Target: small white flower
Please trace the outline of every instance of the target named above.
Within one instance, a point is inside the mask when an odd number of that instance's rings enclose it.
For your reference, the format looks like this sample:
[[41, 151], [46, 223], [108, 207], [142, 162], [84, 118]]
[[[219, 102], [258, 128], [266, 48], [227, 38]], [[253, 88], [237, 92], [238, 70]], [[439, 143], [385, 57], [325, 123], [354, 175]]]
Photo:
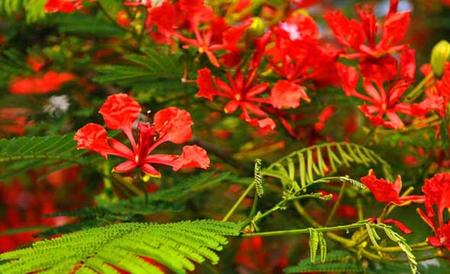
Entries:
[[68, 96], [66, 95], [60, 95], [56, 96], [51, 96], [48, 101], [48, 103], [44, 106], [43, 110], [53, 116], [58, 116], [67, 111], [68, 110], [70, 105]]
[[302, 36], [303, 35], [299, 32], [298, 27], [297, 25], [288, 23], [286, 22], [284, 22], [280, 24], [280, 28], [287, 32], [289, 34], [289, 38], [293, 41], [300, 39]]

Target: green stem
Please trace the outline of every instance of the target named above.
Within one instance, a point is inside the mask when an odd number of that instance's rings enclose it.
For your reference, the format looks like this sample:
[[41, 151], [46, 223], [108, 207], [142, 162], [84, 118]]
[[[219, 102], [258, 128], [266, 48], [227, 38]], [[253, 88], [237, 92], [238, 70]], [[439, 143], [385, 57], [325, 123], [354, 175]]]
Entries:
[[256, 196], [254, 197], [252, 206], [249, 216], [249, 218], [253, 218], [255, 216], [257, 208], [258, 201], [259, 199], [258, 195], [254, 195]]
[[[295, 201], [294, 204], [295, 209], [296, 209], [300, 216], [302, 216], [308, 223], [314, 227], [318, 228], [323, 227], [311, 217], [301, 205], [298, 201]], [[354, 241], [338, 235], [332, 232], [327, 232], [326, 235], [331, 239], [347, 247], [354, 246]]]
[[363, 206], [361, 198], [358, 198], [356, 201], [357, 210], [358, 218], [359, 220], [363, 220], [364, 219], [364, 215]]
[[[435, 248], [431, 246], [426, 242], [418, 242], [420, 243], [412, 244], [409, 246], [414, 250], [424, 250], [431, 249]], [[379, 250], [379, 251], [384, 252], [405, 252], [399, 246], [395, 246], [393, 247], [381, 247]]]
[[421, 93], [423, 88], [433, 77], [433, 73], [429, 73], [424, 79], [423, 77], [422, 81], [410, 92], [405, 101], [408, 102], [412, 102], [419, 97]]
[[[251, 233], [243, 234], [242, 237], [252, 237], [259, 236], [263, 237], [274, 236], [286, 235], [305, 234], [310, 232], [310, 228], [307, 228], [303, 229], [299, 229], [285, 230], [275, 231], [263, 232]], [[325, 232], [353, 229], [354, 228], [358, 228], [365, 225], [366, 221], [356, 223], [347, 225], [336, 226], [332, 227], [327, 227], [315, 228], [316, 231]]]
[[251, 190], [255, 187], [256, 183], [257, 182], [252, 182], [247, 188], [241, 195], [237, 201], [236, 201], [232, 207], [227, 213], [222, 220], [223, 221], [227, 221], [238, 207]]
[[364, 139], [362, 143], [362, 145], [367, 145], [369, 142], [375, 135], [377, 131], [378, 127], [372, 127]]
[[283, 200], [278, 203], [273, 207], [265, 212], [258, 216], [258, 218], [254, 218], [252, 221], [256, 223], [258, 221], [266, 217], [272, 213], [282, 208], [290, 201], [296, 201], [301, 199], [310, 198], [318, 198], [320, 199], [322, 195], [320, 193], [316, 193], [314, 194], [308, 194], [297, 196], [291, 197]]

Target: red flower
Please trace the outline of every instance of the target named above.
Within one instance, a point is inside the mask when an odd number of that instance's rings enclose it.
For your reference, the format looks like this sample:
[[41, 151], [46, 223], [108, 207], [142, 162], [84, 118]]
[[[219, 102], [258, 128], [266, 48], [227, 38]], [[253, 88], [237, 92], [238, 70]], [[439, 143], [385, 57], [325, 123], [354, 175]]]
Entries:
[[25, 77], [13, 79], [10, 83], [9, 88], [10, 92], [14, 94], [44, 94], [56, 91], [60, 89], [62, 85], [74, 79], [76, 76], [70, 73], [62, 72], [49, 71], [42, 75]]
[[[383, 23], [378, 23], [374, 14], [372, 5], [357, 5], [355, 8], [360, 20], [351, 19], [347, 19], [341, 11], [327, 11], [324, 16], [336, 39], [343, 45], [357, 52], [358, 53], [346, 56], [351, 58], [360, 57], [367, 57], [369, 56], [377, 58], [383, 55], [403, 49], [405, 46], [399, 43], [404, 39], [410, 20], [410, 12], [397, 12], [397, 1], [391, 1], [391, 8]], [[376, 33], [383, 33], [377, 40]]]
[[359, 108], [364, 114], [374, 125], [379, 126], [396, 129], [403, 128], [404, 124], [398, 115], [399, 113], [411, 116], [420, 116], [426, 114], [426, 109], [419, 104], [411, 104], [400, 102], [401, 98], [410, 85], [414, 76], [415, 64], [414, 50], [405, 50], [401, 56], [396, 74], [398, 74], [395, 82], [390, 81], [386, 89], [384, 83], [381, 79], [385, 79], [382, 77], [363, 77], [363, 87], [365, 94], [359, 93], [356, 89], [358, 82], [358, 74], [355, 68], [349, 67], [338, 63], [337, 68], [342, 82], [342, 86], [347, 96], [351, 96], [359, 98], [370, 104], [364, 104]]
[[408, 204], [411, 202], [421, 203], [424, 201], [424, 197], [422, 196], [413, 195], [400, 197], [400, 193], [402, 186], [401, 176], [398, 176], [394, 183], [390, 182], [385, 179], [378, 179], [374, 174], [373, 170], [370, 170], [368, 176], [363, 177], [360, 179], [363, 184], [367, 186], [374, 196], [378, 202], [387, 203], [392, 203], [400, 206]]
[[71, 13], [82, 8], [82, 4], [83, 0], [47, 0], [47, 1], [44, 7], [45, 12], [51, 13], [58, 12], [67, 13]]
[[[443, 75], [439, 78], [431, 79], [426, 88], [426, 99], [419, 104], [424, 108], [429, 110], [436, 111], [442, 118], [447, 111], [447, 107], [450, 102], [450, 62], [447, 62], [444, 67]], [[428, 75], [432, 73], [431, 67], [429, 64], [425, 64], [420, 68], [424, 75]]]
[[[433, 229], [435, 236], [429, 236], [428, 241], [432, 246], [439, 247], [445, 247], [450, 251], [450, 222], [445, 223], [444, 218], [444, 210], [450, 208], [450, 173], [439, 173], [430, 179], [426, 179], [422, 190], [425, 195], [425, 206], [426, 214], [422, 209], [418, 208], [418, 212], [422, 219]], [[438, 221], [436, 224], [435, 218], [436, 214], [434, 210], [435, 205], [437, 209]]]
[[195, 37], [195, 39], [185, 37], [177, 32], [174, 32], [174, 34], [178, 39], [185, 44], [184, 48], [193, 47], [198, 48], [198, 52], [206, 54], [209, 60], [214, 66], [219, 67], [220, 65], [218, 60], [213, 51], [222, 50], [224, 47], [220, 40], [220, 34], [223, 34], [224, 29], [226, 28], [224, 23], [223, 18], [218, 18], [210, 24], [207, 28], [200, 30], [199, 26], [200, 22], [196, 20], [193, 23], [193, 30]]
[[[216, 96], [227, 97], [230, 101], [225, 105], [224, 109], [225, 113], [234, 113], [239, 107], [242, 112], [241, 118], [250, 123], [262, 127], [268, 127], [272, 129], [276, 126], [272, 119], [268, 118], [268, 114], [260, 108], [260, 104], [271, 104], [271, 99], [258, 97], [258, 96], [268, 89], [269, 84], [267, 83], [254, 84], [254, 80], [256, 75], [256, 70], [252, 70], [249, 74], [244, 76], [240, 71], [237, 71], [233, 77], [230, 73], [227, 73], [229, 84], [226, 83], [219, 78], [211, 75], [211, 71], [207, 68], [204, 68], [198, 71], [198, 77], [197, 82], [199, 89], [197, 96], [211, 100]], [[257, 116], [257, 119], [251, 117], [251, 115]]]
[[[184, 48], [192, 47], [197, 48], [200, 54], [205, 54], [211, 63], [216, 67], [220, 66], [219, 60], [214, 52], [220, 50], [230, 51], [227, 54], [239, 52], [238, 43], [243, 36], [246, 30], [251, 24], [251, 20], [247, 20], [242, 24], [234, 26], [228, 26], [223, 17], [216, 16], [212, 8], [205, 5], [204, 1], [192, 0], [183, 0], [173, 4], [167, 1], [158, 6], [152, 7], [149, 4], [148, 11], [148, 15], [146, 19], [146, 28], [150, 30], [150, 34], [158, 42], [170, 44], [176, 38], [182, 43]], [[152, 30], [156, 29], [156, 32]]]
[[427, 212], [432, 212], [432, 207], [437, 205], [438, 212], [439, 224], [442, 226], [444, 222], [443, 219], [444, 209], [450, 208], [450, 173], [439, 173], [430, 179], [425, 179], [425, 184], [422, 189], [426, 197], [425, 202], [425, 207], [427, 208]]
[[183, 153], [179, 155], [157, 154], [150, 154], [162, 143], [169, 142], [180, 144], [187, 142], [192, 137], [191, 127], [193, 123], [190, 114], [183, 110], [174, 107], [170, 107], [157, 112], [155, 115], [153, 124], [137, 121], [137, 132], [138, 140], [136, 141], [133, 132], [133, 125], [136, 121], [141, 111], [140, 105], [132, 98], [125, 94], [116, 94], [108, 97], [99, 112], [103, 116], [106, 126], [111, 130], [119, 129], [125, 133], [131, 144], [131, 149], [113, 138], [107, 136], [107, 131], [102, 126], [92, 123], [86, 125], [77, 131], [74, 138], [78, 144], [77, 149], [88, 149], [98, 153], [103, 156], [112, 155], [127, 159], [126, 161], [114, 167], [114, 171], [121, 173], [130, 171], [138, 167], [147, 174], [154, 176], [159, 177], [160, 173], [153, 167], [153, 164], [159, 164], [171, 166], [175, 171], [185, 167], [192, 168], [201, 168], [205, 169], [209, 167], [209, 159], [205, 150], [195, 145], [183, 147]]
[[[316, 24], [312, 18], [298, 13], [290, 16], [286, 20], [273, 28], [273, 37], [275, 45], [266, 51], [266, 56], [272, 70], [278, 75], [290, 82], [290, 89], [285, 92], [299, 93], [299, 89], [303, 89], [299, 85], [311, 79], [314, 83], [321, 85], [324, 84], [335, 84], [337, 79], [334, 65], [338, 52], [332, 48], [325, 45], [320, 44], [318, 38], [319, 33]], [[302, 94], [305, 100], [309, 101], [308, 96]]]

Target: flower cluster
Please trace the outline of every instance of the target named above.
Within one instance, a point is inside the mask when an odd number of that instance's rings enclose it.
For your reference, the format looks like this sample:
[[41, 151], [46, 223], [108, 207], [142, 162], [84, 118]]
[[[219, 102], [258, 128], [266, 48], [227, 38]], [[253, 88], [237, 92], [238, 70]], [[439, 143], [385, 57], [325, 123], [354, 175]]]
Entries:
[[[358, 19], [346, 18], [341, 10], [327, 10], [323, 16], [337, 43], [331, 44], [314, 20], [300, 8], [314, 4], [316, 1], [298, 3], [294, 1], [293, 6], [281, 20], [270, 5], [263, 5], [263, 17], [252, 17], [246, 12], [254, 7], [252, 1], [240, 1], [235, 5], [231, 5], [224, 16], [201, 0], [161, 1], [157, 3], [150, 1], [124, 1], [125, 6], [145, 9], [145, 31], [155, 43], [196, 49], [200, 56], [205, 56], [214, 70], [206, 66], [197, 71], [198, 96], [211, 101], [220, 96], [225, 101], [224, 112], [228, 114], [240, 111], [240, 118], [258, 128], [273, 130], [276, 126], [276, 117], [291, 135], [299, 136], [293, 126], [297, 120], [289, 111], [298, 108], [302, 102], [311, 102], [311, 92], [323, 86], [341, 86], [345, 94], [362, 100], [360, 110], [374, 126], [381, 126], [392, 129], [401, 129], [414, 119], [419, 119], [431, 112], [445, 113], [449, 98], [447, 72], [442, 78], [430, 82], [424, 99], [418, 103], [405, 98], [414, 81], [415, 67], [415, 51], [404, 41], [410, 23], [411, 11], [398, 11], [399, 0], [390, 0], [388, 14], [382, 19], [376, 18], [373, 4], [358, 4], [355, 8]], [[72, 12], [82, 6], [82, 0], [47, 0], [46, 11]], [[126, 29], [131, 24], [127, 14], [122, 10], [117, 15], [116, 22]], [[356, 60], [357, 67], [346, 65], [341, 60]], [[429, 74], [430, 68], [425, 65], [421, 70]]]
[[[418, 213], [422, 218], [430, 227], [436, 235], [428, 237], [429, 244], [436, 247], [444, 247], [450, 250], [450, 221], [445, 222], [444, 217], [444, 211], [450, 209], [450, 199], [449, 195], [450, 191], [450, 173], [439, 173], [430, 179], [425, 179], [425, 184], [422, 189], [425, 195], [425, 212], [419, 208]], [[436, 206], [437, 212], [434, 210]], [[437, 216], [437, 222], [436, 219], [436, 214]]]
[[98, 124], [90, 123], [79, 129], [74, 137], [78, 144], [77, 149], [89, 149], [105, 157], [112, 155], [126, 159], [122, 163], [114, 167], [114, 171], [120, 173], [129, 172], [138, 167], [148, 175], [160, 177], [160, 172], [154, 168], [153, 164], [170, 166], [176, 171], [184, 167], [205, 169], [209, 167], [210, 162], [206, 152], [203, 148], [193, 145], [184, 146], [181, 155], [157, 154], [151, 154], [157, 147], [166, 142], [181, 144], [190, 140], [192, 134], [191, 127], [193, 123], [190, 114], [186, 111], [173, 107], [166, 108], [155, 113], [153, 123], [137, 121], [142, 109], [137, 101], [123, 93], [109, 96], [101, 107], [99, 112], [103, 117], [107, 128], [114, 130], [121, 130], [127, 137], [131, 145], [130, 148], [112, 137], [108, 137], [108, 133], [104, 127]]
[[[388, 204], [394, 204], [399, 206], [403, 206], [412, 202], [425, 204], [425, 211], [417, 207], [417, 211], [426, 224], [430, 226], [435, 235], [427, 237], [429, 244], [435, 247], [444, 247], [450, 250], [450, 221], [445, 221], [444, 212], [450, 208], [450, 200], [449, 196], [450, 190], [450, 173], [438, 173], [430, 179], [426, 179], [422, 190], [425, 195], [414, 195], [400, 196], [402, 185], [400, 176], [397, 177], [396, 181], [392, 183], [384, 179], [377, 179], [372, 169], [367, 176], [361, 178], [361, 182], [367, 186], [374, 196], [377, 201]], [[383, 222], [393, 223], [403, 231], [412, 232], [405, 225], [394, 219], [388, 219]]]

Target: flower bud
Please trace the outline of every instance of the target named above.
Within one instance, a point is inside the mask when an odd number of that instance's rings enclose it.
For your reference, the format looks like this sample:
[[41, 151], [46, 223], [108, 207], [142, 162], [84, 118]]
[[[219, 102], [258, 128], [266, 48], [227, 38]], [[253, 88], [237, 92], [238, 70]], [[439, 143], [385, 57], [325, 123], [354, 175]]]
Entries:
[[253, 17], [252, 20], [252, 22], [248, 30], [248, 34], [249, 33], [251, 37], [258, 37], [262, 35], [264, 33], [265, 29], [265, 24], [263, 20], [259, 17]]
[[430, 62], [433, 73], [435, 76], [440, 78], [443, 74], [445, 65], [448, 60], [450, 60], [450, 43], [445, 40], [442, 40], [433, 47], [431, 54], [431, 58]]

